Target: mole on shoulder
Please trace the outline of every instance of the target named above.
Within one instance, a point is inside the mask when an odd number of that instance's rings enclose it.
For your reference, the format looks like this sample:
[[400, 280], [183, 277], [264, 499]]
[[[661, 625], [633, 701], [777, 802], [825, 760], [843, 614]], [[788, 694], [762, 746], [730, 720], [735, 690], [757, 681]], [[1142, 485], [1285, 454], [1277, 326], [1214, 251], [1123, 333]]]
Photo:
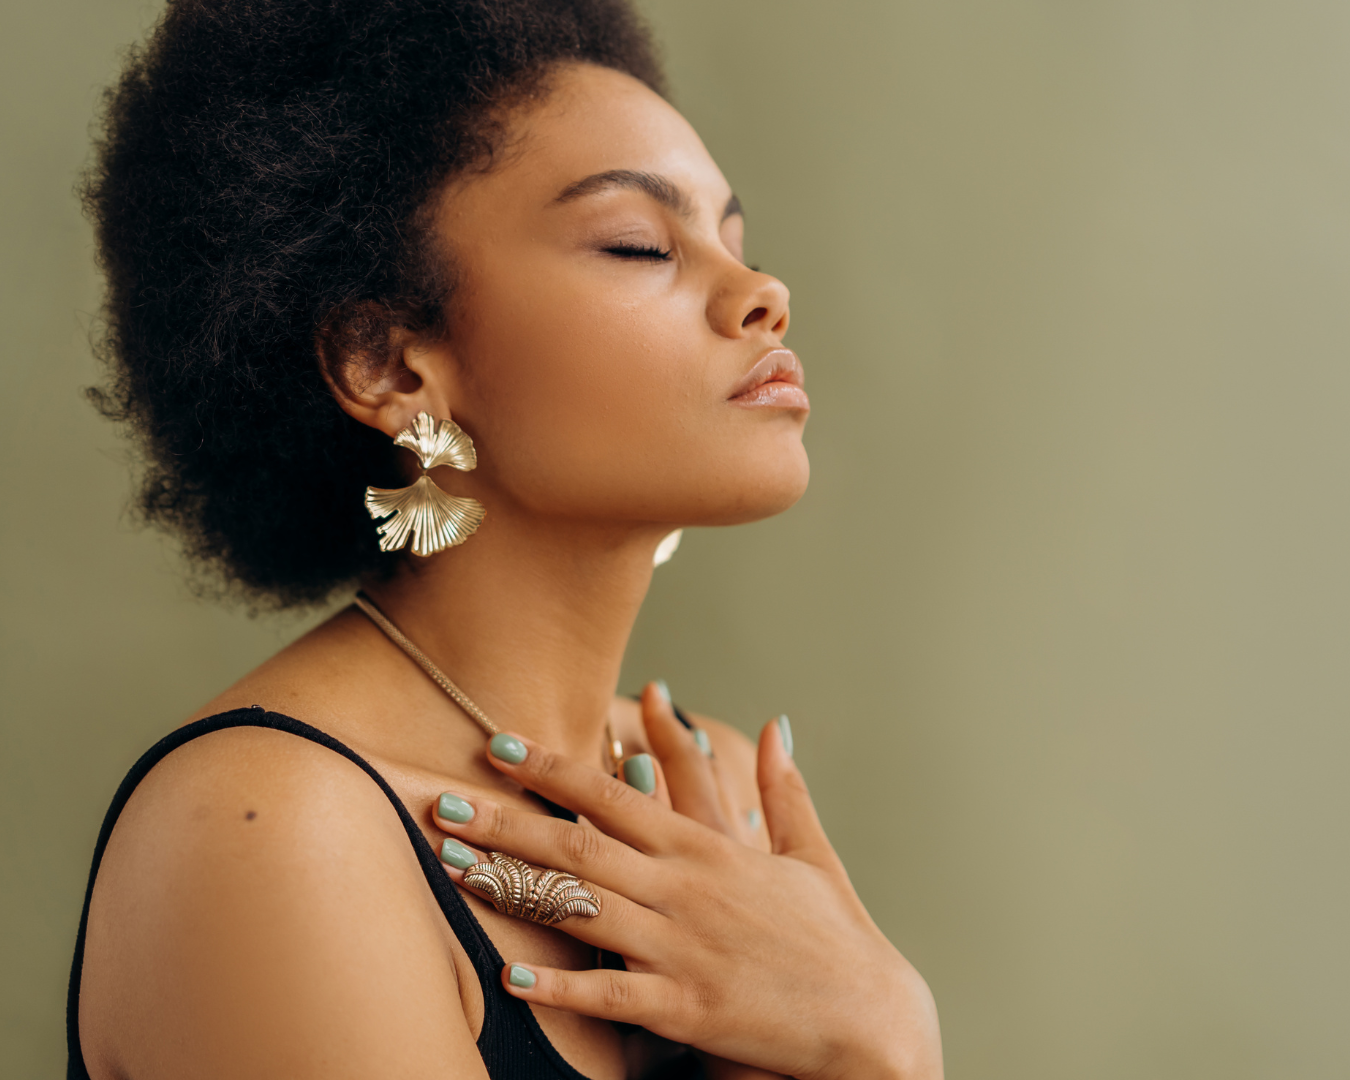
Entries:
[[252, 810], [248, 810], [245, 815], [245, 819], [251, 821], [257, 817], [256, 811]]

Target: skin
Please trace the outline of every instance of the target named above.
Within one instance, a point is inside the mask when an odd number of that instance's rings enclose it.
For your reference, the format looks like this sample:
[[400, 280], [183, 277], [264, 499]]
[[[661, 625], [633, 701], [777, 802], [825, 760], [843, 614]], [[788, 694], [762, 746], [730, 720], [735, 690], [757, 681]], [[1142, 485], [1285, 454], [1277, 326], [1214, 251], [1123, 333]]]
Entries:
[[[394, 579], [367, 586], [377, 604], [499, 724], [526, 740], [530, 757], [517, 768], [487, 756], [481, 731], [359, 612], [349, 608], [270, 659], [194, 716], [257, 704], [305, 720], [354, 748], [389, 781], [435, 847], [450, 832], [481, 851], [491, 847], [575, 872], [599, 886], [603, 915], [546, 928], [504, 917], [470, 893], [469, 904], [503, 955], [539, 974], [526, 998], [562, 1056], [595, 1080], [638, 1076], [669, 1049], [652, 1035], [624, 1040], [610, 1020], [637, 1019], [657, 1035], [699, 1047], [716, 1077], [940, 1077], [937, 1018], [926, 985], [868, 918], [817, 823], [804, 785], [771, 724], [757, 749], [736, 732], [700, 717], [715, 754], [707, 759], [652, 686], [638, 704], [613, 699], [624, 648], [651, 576], [653, 550], [671, 528], [755, 521], [792, 505], [809, 478], [801, 437], [809, 406], [781, 344], [789, 322], [787, 288], [742, 262], [743, 222], [730, 188], [692, 129], [669, 105], [627, 75], [580, 64], [555, 70], [544, 93], [509, 116], [509, 141], [493, 167], [453, 183], [437, 196], [435, 229], [461, 281], [443, 340], [396, 328], [383, 357], [319, 354], [337, 402], [352, 416], [392, 437], [421, 411], [457, 420], [479, 448], [475, 472], [436, 469], [435, 482], [488, 507], [486, 521], [466, 544], [423, 560], [409, 556]], [[237, 728], [198, 739], [166, 758], [135, 791], [113, 833], [93, 892], [79, 1023], [89, 1069], [94, 1077], [486, 1077], [476, 1046], [484, 1005], [474, 970], [435, 905], [392, 808], [361, 770], [324, 749], [278, 732]], [[656, 794], [644, 797], [604, 772], [607, 720], [630, 753], [652, 750], [658, 761]], [[446, 790], [478, 809], [467, 827], [435, 819], [434, 802]], [[625, 954], [629, 973], [593, 973], [595, 943]], [[585, 815], [564, 836], [534, 791]], [[745, 812], [763, 809], [764, 825], [751, 831]]]

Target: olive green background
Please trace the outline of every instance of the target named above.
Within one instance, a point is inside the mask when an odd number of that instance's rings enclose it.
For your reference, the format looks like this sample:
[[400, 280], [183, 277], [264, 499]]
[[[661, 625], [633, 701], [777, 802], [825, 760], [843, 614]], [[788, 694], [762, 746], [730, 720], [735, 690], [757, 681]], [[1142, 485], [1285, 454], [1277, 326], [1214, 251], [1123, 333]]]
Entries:
[[[1350, 873], [1347, 868], [1350, 599], [1350, 8], [1342, 2], [1155, 0], [1074, 3], [1022, 0], [651, 0], [679, 99], [747, 205], [750, 256], [795, 289], [791, 340], [810, 371], [812, 487], [782, 519], [727, 532], [695, 532], [657, 578], [628, 659], [626, 685], [664, 675], [679, 701], [752, 730], [780, 709], [793, 716], [800, 761], [858, 887], [883, 928], [929, 978], [941, 1010], [951, 1078], [1332, 1078], [1350, 1073]], [[64, 984], [91, 846], [114, 785], [142, 748], [305, 625], [250, 618], [193, 600], [168, 545], [127, 521], [126, 452], [79, 395], [94, 376], [86, 335], [98, 292], [87, 229], [70, 194], [98, 89], [158, 8], [142, 0], [50, 0], [6, 6], [3, 21], [2, 357], [3, 745], [0, 749], [0, 1073], [9, 1078], [61, 1074]]]

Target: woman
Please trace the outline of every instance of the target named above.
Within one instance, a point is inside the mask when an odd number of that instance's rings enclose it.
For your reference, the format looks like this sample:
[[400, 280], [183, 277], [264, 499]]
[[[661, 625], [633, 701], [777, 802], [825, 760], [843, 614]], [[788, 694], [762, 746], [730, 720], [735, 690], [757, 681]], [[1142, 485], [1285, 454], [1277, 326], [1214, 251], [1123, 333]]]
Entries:
[[767, 725], [757, 747], [709, 720], [688, 731], [656, 685], [636, 705], [612, 700], [622, 654], [662, 540], [677, 527], [752, 521], [791, 506], [807, 484], [801, 366], [787, 348], [788, 290], [742, 262], [740, 204], [692, 130], [664, 100], [648, 41], [620, 0], [178, 0], [112, 92], [100, 161], [87, 190], [108, 278], [110, 386], [100, 403], [141, 437], [148, 464], [142, 507], [253, 601], [299, 605], [360, 582], [360, 600], [233, 685], [144, 758], [118, 792], [99, 843], [71, 981], [72, 1077], [614, 1077], [690, 1073], [689, 1045], [712, 1076], [940, 1077], [936, 1016], [925, 984], [867, 917], [821, 830], [792, 759], [787, 721]]

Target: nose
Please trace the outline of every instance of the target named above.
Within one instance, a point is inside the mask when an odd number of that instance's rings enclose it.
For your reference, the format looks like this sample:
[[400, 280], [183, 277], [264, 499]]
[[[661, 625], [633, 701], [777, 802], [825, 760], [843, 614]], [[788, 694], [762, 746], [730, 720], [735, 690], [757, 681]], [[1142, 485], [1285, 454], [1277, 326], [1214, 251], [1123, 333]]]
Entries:
[[720, 335], [730, 338], [744, 338], [756, 334], [765, 334], [781, 339], [786, 333], [789, 321], [789, 290], [779, 279], [744, 266], [739, 266], [721, 282], [709, 301], [708, 318], [711, 327]]

